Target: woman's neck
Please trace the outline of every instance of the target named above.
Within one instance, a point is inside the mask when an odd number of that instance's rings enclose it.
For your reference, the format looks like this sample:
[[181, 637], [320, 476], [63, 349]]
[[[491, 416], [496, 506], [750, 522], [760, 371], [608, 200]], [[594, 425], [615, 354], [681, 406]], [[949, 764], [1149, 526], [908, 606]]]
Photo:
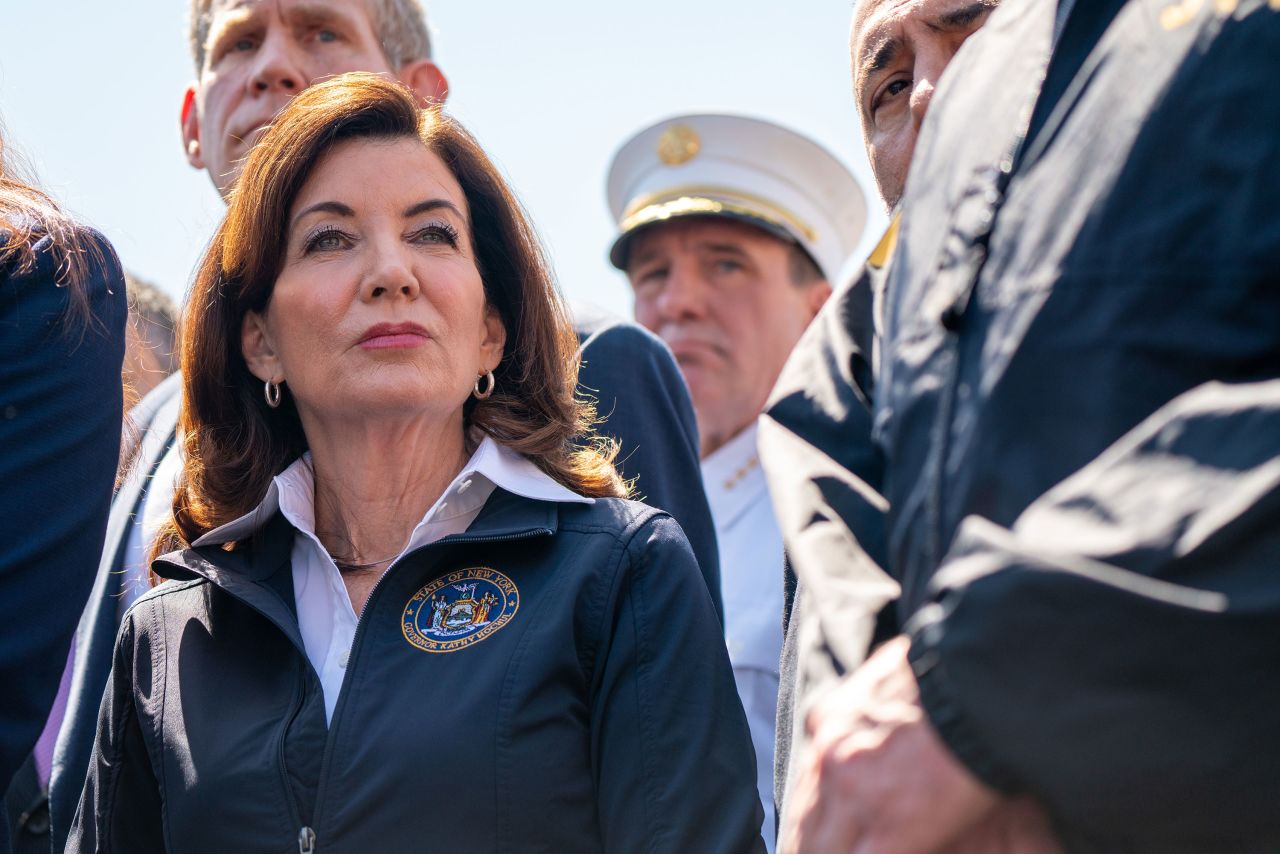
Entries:
[[460, 417], [447, 424], [431, 424], [426, 417], [394, 426], [366, 421], [342, 430], [326, 430], [310, 424], [307, 433], [315, 476], [315, 528], [318, 539], [339, 564], [353, 565], [374, 564], [379, 572], [403, 550], [414, 528], [462, 469], [468, 459]]

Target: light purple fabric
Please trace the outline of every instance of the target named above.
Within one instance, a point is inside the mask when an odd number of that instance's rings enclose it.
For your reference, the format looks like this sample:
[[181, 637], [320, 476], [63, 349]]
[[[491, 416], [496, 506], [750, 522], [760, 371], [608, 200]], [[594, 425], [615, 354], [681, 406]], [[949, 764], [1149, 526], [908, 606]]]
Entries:
[[75, 641], [73, 636], [72, 644], [60, 683], [58, 692], [43, 731], [38, 740], [34, 750], [34, 758], [39, 784], [42, 790], [47, 789], [50, 777], [52, 758], [58, 733], [65, 715], [72, 672], [74, 668], [75, 652]]

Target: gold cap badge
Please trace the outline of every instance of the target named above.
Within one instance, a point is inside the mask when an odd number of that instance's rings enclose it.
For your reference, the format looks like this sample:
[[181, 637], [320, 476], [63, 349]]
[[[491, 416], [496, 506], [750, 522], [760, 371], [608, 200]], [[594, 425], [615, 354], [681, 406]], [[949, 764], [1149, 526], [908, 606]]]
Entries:
[[694, 130], [686, 125], [678, 124], [670, 127], [659, 138], [657, 150], [659, 158], [664, 164], [673, 166], [682, 164], [687, 162], [697, 155], [701, 146], [700, 138]]

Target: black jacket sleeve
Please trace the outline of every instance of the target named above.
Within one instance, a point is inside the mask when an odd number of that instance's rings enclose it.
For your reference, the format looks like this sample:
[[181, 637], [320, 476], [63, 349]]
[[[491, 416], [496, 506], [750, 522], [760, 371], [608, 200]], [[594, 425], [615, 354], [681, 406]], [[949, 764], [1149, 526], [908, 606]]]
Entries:
[[97, 737], [82, 795], [67, 841], [66, 854], [121, 852], [147, 854], [164, 852], [162, 808], [158, 785], [139, 720], [135, 683], [147, 687], [153, 685], [151, 657], [145, 643], [139, 648], [132, 611], [123, 623], [107, 688], [100, 710]]
[[632, 534], [605, 617], [592, 687], [592, 739], [603, 849], [615, 854], [630, 852], [699, 852], [703, 854], [735, 854], [765, 851], [760, 831], [763, 814], [756, 788], [754, 751], [717, 620], [684, 536], [668, 516], [657, 516]]
[[690, 395], [674, 358], [663, 342], [637, 325], [613, 319], [592, 319], [580, 311], [576, 325], [582, 341], [579, 391], [596, 401], [601, 422], [596, 431], [620, 442], [617, 465], [624, 478], [634, 478], [636, 498], [669, 513], [684, 530], [695, 555], [718, 615], [723, 615], [716, 533], [701, 478], [699, 437]]
[[[1280, 849], [1280, 733], [1274, 714], [1280, 703], [1280, 380], [1238, 385], [1206, 384], [1173, 400], [1089, 465], [1032, 504], [1009, 530], [975, 517], [966, 521], [934, 583], [935, 599], [912, 620], [912, 657], [926, 711], [950, 748], [986, 782], [1008, 791], [1029, 791], [1042, 800], [1063, 825], [1116, 842], [1140, 831], [1145, 845], [1162, 836], [1160, 851]], [[1089, 838], [1067, 840], [1074, 848], [1089, 848]]]
[[102, 545], [118, 458], [122, 418], [121, 372], [127, 304], [122, 271], [108, 242], [94, 233], [86, 238], [98, 251], [84, 284], [89, 310], [87, 320], [67, 314], [73, 289], [57, 284], [58, 265], [47, 236], [35, 244], [36, 263], [20, 274], [13, 263], [0, 270], [0, 520], [0, 681], [5, 699], [0, 704], [0, 788], [4, 788], [33, 747], [44, 724], [64, 669], [73, 633], [92, 586]]

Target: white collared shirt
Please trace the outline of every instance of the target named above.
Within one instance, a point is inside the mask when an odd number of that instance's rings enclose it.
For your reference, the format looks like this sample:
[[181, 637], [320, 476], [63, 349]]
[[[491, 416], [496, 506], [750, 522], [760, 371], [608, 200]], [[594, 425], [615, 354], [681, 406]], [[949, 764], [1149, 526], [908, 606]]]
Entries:
[[[314, 503], [314, 473], [308, 452], [274, 478], [261, 504], [253, 511], [202, 536], [192, 545], [199, 546], [241, 539], [264, 524], [278, 511], [296, 528], [291, 555], [295, 603], [305, 652], [320, 680], [324, 694], [327, 723], [331, 721], [346, 671], [346, 665], [359, 621], [338, 568], [315, 534]], [[414, 529], [400, 554], [389, 564], [385, 573], [408, 552], [468, 529], [496, 487], [527, 498], [548, 501], [591, 503], [595, 500], [577, 494], [564, 487], [519, 454], [485, 436], [466, 465]]]
[[769, 852], [774, 851], [773, 760], [782, 635], [783, 583], [783, 545], [757, 451], [757, 429], [754, 423], [702, 461], [702, 475], [718, 538], [726, 642], [740, 698], [747, 716], [757, 760], [757, 784], [765, 814], [762, 832]]

